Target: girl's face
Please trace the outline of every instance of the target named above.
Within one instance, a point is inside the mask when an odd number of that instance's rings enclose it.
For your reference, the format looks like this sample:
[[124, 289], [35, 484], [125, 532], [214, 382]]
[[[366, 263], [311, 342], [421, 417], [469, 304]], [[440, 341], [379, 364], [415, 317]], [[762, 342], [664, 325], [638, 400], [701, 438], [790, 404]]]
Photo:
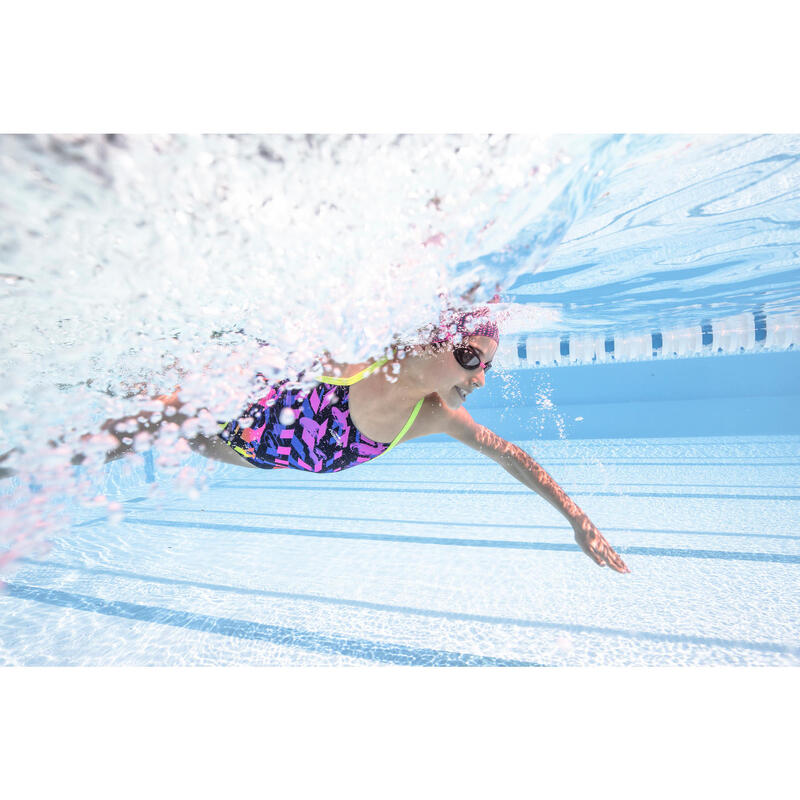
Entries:
[[[432, 366], [435, 370], [436, 390], [446, 406], [452, 409], [457, 409], [463, 404], [466, 398], [472, 391], [485, 385], [485, 373], [482, 367], [471, 370], [466, 369], [459, 364], [450, 348], [441, 351], [435, 355]], [[463, 344], [471, 346], [477, 353], [483, 363], [490, 363], [495, 355], [498, 345], [493, 339], [485, 336], [470, 336], [465, 338]]]

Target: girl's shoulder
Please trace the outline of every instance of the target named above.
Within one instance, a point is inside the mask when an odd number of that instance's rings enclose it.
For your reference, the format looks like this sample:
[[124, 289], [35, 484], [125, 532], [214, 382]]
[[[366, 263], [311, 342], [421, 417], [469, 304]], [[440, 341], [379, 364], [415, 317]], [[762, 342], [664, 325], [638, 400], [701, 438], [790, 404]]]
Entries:
[[374, 367], [375, 363], [380, 360], [374, 359], [359, 363], [338, 362], [328, 357], [318, 358], [318, 367], [315, 371], [320, 372], [322, 376], [333, 377], [340, 379], [348, 379], [359, 375], [359, 373], [368, 371], [370, 367]]
[[401, 441], [405, 441], [427, 435], [446, 434], [462, 441], [473, 436], [478, 426], [467, 410], [462, 406], [456, 409], [450, 409], [443, 401], [437, 392], [426, 396], [413, 424]]

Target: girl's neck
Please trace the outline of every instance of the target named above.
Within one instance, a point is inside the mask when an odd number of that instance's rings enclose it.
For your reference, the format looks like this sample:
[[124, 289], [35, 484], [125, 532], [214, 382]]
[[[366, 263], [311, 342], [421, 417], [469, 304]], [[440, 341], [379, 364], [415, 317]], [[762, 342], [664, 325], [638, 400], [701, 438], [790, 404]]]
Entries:
[[[394, 350], [383, 365], [363, 379], [368, 382], [372, 394], [390, 398], [392, 403], [413, 406], [418, 400], [434, 391], [423, 362], [424, 356], [412, 350], [404, 351], [403, 358], [399, 357], [400, 351]], [[337, 362], [329, 359], [323, 361], [323, 374], [339, 377], [351, 377], [381, 359], [357, 364]]]
[[386, 384], [387, 394], [391, 394], [394, 402], [414, 405], [417, 401], [435, 390], [431, 385], [423, 359], [424, 357], [412, 351], [406, 351], [404, 358], [398, 358], [398, 353], [385, 365], [388, 369], [385, 374], [380, 371]]

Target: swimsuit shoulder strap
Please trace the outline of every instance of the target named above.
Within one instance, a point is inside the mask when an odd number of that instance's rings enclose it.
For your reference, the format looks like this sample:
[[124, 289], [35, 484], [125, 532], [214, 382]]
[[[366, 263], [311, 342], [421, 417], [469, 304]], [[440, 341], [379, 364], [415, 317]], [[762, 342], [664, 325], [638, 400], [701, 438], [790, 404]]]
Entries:
[[[349, 386], [361, 380], [385, 364], [390, 359], [386, 358], [381, 358], [356, 374], [348, 378], [338, 378], [324, 375], [318, 376], [316, 380], [335, 385]], [[384, 455], [397, 445], [413, 424], [424, 403], [424, 397], [418, 401], [409, 418], [401, 430], [387, 448], [381, 455]]]
[[326, 383], [336, 385], [349, 386], [358, 382], [385, 364], [390, 359], [386, 358], [382, 358], [348, 378], [340, 378], [322, 375], [318, 376], [315, 380]]
[[396, 445], [397, 445], [413, 424], [424, 402], [425, 398], [421, 398], [418, 402], [412, 412], [408, 420], [402, 429], [390, 444], [383, 454], [387, 453]]

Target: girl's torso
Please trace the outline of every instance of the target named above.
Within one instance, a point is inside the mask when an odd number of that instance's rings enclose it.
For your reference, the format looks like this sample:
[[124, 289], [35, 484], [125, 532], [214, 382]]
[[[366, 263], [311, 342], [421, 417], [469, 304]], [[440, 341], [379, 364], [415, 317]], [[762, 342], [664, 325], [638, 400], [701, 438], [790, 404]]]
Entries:
[[[271, 387], [267, 394], [248, 407], [238, 419], [225, 424], [219, 435], [231, 447], [253, 465], [264, 468], [292, 468], [314, 472], [336, 472], [376, 458], [389, 450], [401, 440], [413, 423], [423, 403], [419, 401], [400, 432], [390, 442], [371, 439], [354, 425], [350, 405], [350, 393], [352, 387], [377, 370], [386, 362], [384, 358], [363, 369], [351, 367], [342, 370], [342, 377], [323, 375], [311, 389], [301, 389], [285, 380]], [[364, 421], [375, 422], [367, 412]], [[367, 401], [364, 406], [368, 412], [369, 405]]]

